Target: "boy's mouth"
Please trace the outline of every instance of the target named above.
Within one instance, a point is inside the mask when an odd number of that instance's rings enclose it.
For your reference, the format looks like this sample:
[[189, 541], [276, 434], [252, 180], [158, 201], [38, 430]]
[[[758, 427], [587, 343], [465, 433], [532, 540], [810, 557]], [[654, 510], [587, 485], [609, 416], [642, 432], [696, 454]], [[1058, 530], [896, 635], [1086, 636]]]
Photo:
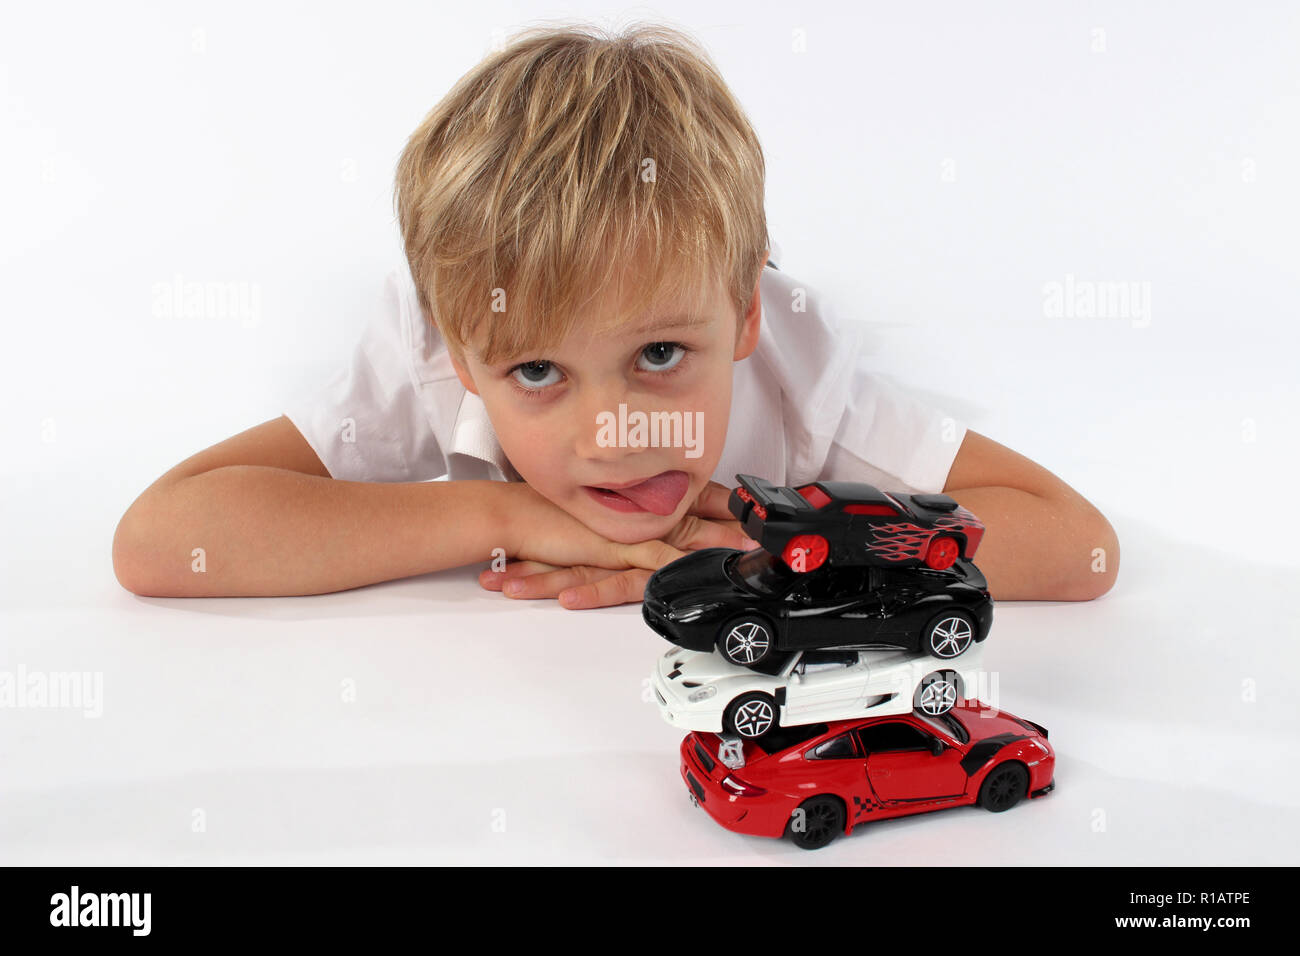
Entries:
[[614, 488], [583, 485], [583, 489], [595, 500], [613, 510], [624, 512], [647, 512], [662, 516], [670, 515], [675, 511], [690, 484], [690, 477], [686, 472], [677, 470], [663, 472], [639, 482]]

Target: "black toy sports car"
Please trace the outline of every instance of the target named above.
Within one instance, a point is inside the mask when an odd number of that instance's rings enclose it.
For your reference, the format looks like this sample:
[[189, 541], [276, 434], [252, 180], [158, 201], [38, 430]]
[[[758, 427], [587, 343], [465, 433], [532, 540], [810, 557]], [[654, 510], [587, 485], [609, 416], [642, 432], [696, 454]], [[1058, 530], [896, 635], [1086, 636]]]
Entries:
[[729, 497], [729, 510], [737, 517], [746, 533], [796, 571], [811, 571], [828, 562], [837, 565], [924, 566], [939, 570], [950, 567], [958, 558], [973, 559], [984, 532], [983, 522], [948, 495], [885, 492], [861, 482], [819, 481], [796, 487], [777, 486], [757, 476], [736, 474], [739, 484]]
[[692, 552], [653, 573], [644, 591], [643, 616], [650, 628], [685, 650], [708, 651], [716, 647], [731, 662], [756, 667], [778, 652], [811, 649], [888, 647], [926, 653], [949, 660], [987, 637], [992, 623], [993, 602], [983, 575], [972, 562], [960, 559], [946, 570], [827, 565], [808, 573], [797, 573], [763, 547], [746, 552], [724, 548], [711, 548]]

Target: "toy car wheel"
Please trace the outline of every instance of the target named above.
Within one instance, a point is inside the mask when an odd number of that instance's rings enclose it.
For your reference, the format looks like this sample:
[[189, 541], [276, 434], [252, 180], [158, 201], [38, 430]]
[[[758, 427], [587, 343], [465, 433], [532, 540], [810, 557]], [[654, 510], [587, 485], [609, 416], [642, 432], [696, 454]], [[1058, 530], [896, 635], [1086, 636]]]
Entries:
[[762, 736], [777, 726], [777, 706], [773, 697], [761, 692], [754, 692], [740, 696], [729, 705], [724, 718], [724, 730], [748, 739], [752, 739]]
[[728, 660], [736, 664], [747, 666], [757, 664], [766, 659], [772, 649], [772, 632], [765, 622], [755, 617], [748, 617], [735, 620], [727, 625], [718, 641], [719, 652]]
[[928, 567], [937, 570], [944, 570], [952, 566], [959, 555], [959, 547], [957, 542], [953, 537], [943, 536], [934, 539], [927, 550], [924, 562]]
[[980, 805], [991, 812], [1002, 812], [1015, 806], [1027, 793], [1029, 778], [1027, 770], [1019, 762], [1008, 762], [996, 767], [988, 774], [980, 788], [978, 800]]
[[950, 610], [935, 616], [926, 626], [922, 634], [921, 647], [934, 657], [944, 659], [955, 658], [965, 651], [974, 640], [976, 629], [975, 621], [963, 611]]
[[926, 676], [920, 683], [914, 695], [914, 706], [920, 712], [930, 716], [938, 716], [946, 713], [952, 709], [961, 695], [961, 684], [959, 675], [952, 671], [937, 671]]
[[818, 568], [825, 562], [829, 552], [828, 543], [823, 535], [809, 534], [803, 534], [793, 537], [782, 551], [782, 560], [794, 571], [798, 573], [810, 572]]
[[817, 796], [804, 801], [792, 814], [785, 830], [797, 847], [808, 850], [818, 849], [831, 843], [845, 829], [845, 811], [842, 803], [833, 797]]

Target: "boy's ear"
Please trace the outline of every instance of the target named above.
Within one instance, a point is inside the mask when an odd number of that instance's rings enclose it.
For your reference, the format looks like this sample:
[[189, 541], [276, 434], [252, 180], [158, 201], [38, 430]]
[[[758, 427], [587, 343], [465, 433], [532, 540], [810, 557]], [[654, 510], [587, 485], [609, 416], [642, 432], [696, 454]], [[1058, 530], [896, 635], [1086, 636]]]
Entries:
[[478, 391], [471, 375], [463, 363], [463, 357], [457, 354], [456, 351], [449, 349], [448, 351], [451, 362], [456, 373], [463, 386], [469, 391], [477, 395]]
[[[748, 310], [741, 318], [734, 357], [734, 361], [744, 360], [756, 349], [759, 337], [761, 318], [761, 290], [762, 269], [760, 269]], [[763, 259], [765, 269], [770, 249], [765, 251]]]

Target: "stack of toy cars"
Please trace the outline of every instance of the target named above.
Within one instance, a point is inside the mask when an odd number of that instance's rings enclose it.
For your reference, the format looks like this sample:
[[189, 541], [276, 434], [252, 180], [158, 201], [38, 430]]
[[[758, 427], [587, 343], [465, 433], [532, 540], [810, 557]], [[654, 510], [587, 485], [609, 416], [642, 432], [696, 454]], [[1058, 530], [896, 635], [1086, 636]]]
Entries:
[[993, 602], [984, 577], [972, 560], [985, 530], [978, 518], [947, 495], [884, 492], [864, 483], [823, 481], [783, 488], [751, 475], [738, 475], [729, 508], [760, 547], [748, 552], [718, 548], [693, 552], [655, 572], [644, 591], [645, 622], [674, 645], [659, 661], [652, 679], [656, 698], [667, 722], [691, 731], [681, 744], [682, 774], [693, 800], [724, 826], [741, 833], [791, 837], [801, 848], [819, 848], [860, 822], [975, 802], [995, 812], [1053, 789], [1054, 756], [1043, 727], [981, 704], [981, 646], [992, 626]]

